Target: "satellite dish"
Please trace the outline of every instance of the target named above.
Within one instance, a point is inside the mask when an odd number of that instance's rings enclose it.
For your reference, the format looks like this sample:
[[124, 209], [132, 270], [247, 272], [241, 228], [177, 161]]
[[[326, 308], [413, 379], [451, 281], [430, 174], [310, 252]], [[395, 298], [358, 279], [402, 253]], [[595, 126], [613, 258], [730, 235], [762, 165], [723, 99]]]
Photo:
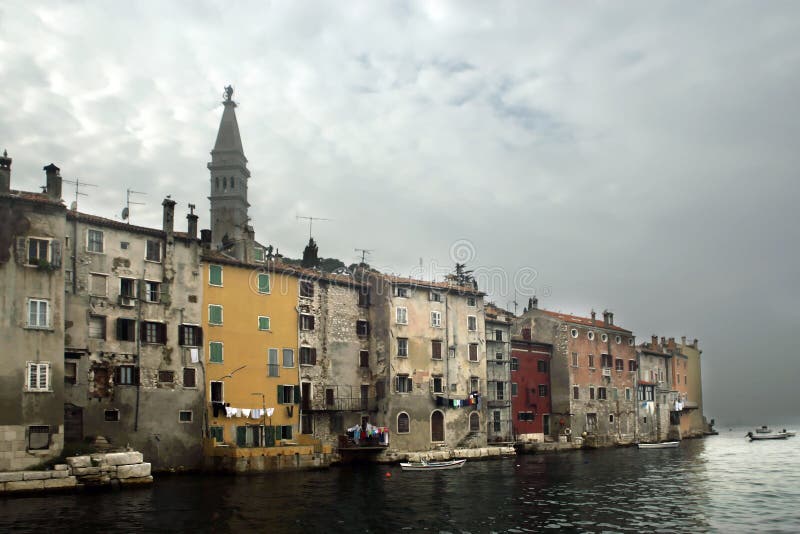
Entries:
[[129, 209], [130, 208], [126, 207], [122, 209], [121, 217], [123, 220], [127, 220], [129, 215]]

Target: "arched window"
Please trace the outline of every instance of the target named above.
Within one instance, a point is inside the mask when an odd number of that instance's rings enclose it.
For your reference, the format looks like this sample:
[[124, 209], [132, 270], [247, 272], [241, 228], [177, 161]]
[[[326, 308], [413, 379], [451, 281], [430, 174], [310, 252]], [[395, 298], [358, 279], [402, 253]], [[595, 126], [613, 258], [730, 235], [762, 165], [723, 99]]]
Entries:
[[400, 412], [397, 417], [397, 434], [404, 433], [410, 433], [410, 422], [408, 414], [404, 412]]
[[480, 420], [478, 412], [472, 412], [469, 417], [469, 432], [478, 432], [480, 429]]
[[444, 424], [444, 417], [443, 413], [439, 410], [434, 410], [431, 415], [431, 441], [436, 442], [441, 442], [445, 441]]

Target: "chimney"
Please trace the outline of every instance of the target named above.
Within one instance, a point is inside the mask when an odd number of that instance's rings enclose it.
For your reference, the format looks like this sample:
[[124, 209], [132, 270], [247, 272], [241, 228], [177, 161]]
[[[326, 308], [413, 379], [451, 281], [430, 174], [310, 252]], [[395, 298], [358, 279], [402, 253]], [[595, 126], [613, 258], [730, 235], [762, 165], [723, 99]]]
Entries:
[[62, 192], [62, 179], [60, 175], [60, 169], [52, 163], [42, 168], [46, 173], [46, 192], [49, 197], [55, 200], [61, 200]]
[[209, 250], [211, 246], [212, 232], [210, 229], [204, 229], [200, 231], [201, 237], [201, 244], [203, 249]]
[[6, 193], [10, 192], [10, 179], [12, 158], [9, 158], [5, 149], [1, 158], [0, 156], [0, 193]]
[[606, 326], [610, 325], [609, 320], [609, 314], [608, 310], [604, 310], [603, 313], [603, 321]]
[[529, 299], [529, 309], [538, 309], [538, 297], [534, 296]]
[[686, 344], [686, 337], [685, 335], [681, 337], [681, 344], [685, 346]]
[[662, 345], [666, 345], [666, 340], [664, 336], [662, 336], [661, 339], [661, 343]]
[[194, 214], [194, 210], [196, 206], [193, 204], [189, 204], [190, 213], [187, 215], [188, 227], [187, 231], [189, 239], [197, 239], [198, 221], [198, 215]]
[[614, 325], [614, 313], [612, 312], [608, 312], [608, 324], [612, 326]]
[[693, 341], [692, 347], [696, 349], [698, 348], [698, 339], [695, 338]]
[[651, 344], [653, 348], [657, 348], [656, 347], [658, 344], [658, 338], [656, 335], [652, 335], [651, 338]]
[[168, 196], [162, 201], [163, 211], [163, 231], [168, 234], [174, 233], [174, 209], [176, 202]]
[[594, 325], [596, 318], [596, 314], [594, 310], [592, 308], [591, 313], [591, 320], [593, 325]]

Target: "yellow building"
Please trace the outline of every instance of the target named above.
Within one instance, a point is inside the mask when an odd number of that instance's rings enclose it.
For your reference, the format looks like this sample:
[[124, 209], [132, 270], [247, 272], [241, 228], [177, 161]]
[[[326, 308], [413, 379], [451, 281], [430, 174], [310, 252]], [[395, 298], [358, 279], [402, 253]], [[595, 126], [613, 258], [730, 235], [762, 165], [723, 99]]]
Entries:
[[206, 251], [202, 258], [204, 327], [204, 366], [206, 370], [206, 388], [207, 437], [215, 439], [217, 447], [223, 444], [240, 448], [269, 447], [294, 443], [299, 431], [300, 393], [297, 355], [298, 335], [298, 279], [288, 272], [276, 271], [272, 261], [251, 264], [238, 261], [218, 252]]

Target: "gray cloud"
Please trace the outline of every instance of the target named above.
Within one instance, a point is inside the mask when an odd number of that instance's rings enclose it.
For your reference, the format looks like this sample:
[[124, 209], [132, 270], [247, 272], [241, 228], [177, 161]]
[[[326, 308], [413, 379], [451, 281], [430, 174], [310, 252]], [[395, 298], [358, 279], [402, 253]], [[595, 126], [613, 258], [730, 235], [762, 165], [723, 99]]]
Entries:
[[[135, 224], [160, 225], [160, 199], [165, 195], [200, 206], [201, 225], [207, 225], [207, 163], [221, 112], [221, 86], [233, 83], [243, 141], [251, 172], [251, 214], [259, 239], [298, 256], [307, 238], [307, 227], [294, 219], [297, 214], [332, 218], [314, 227], [323, 255], [355, 260], [354, 247], [374, 248], [373, 264], [407, 275], [422, 261], [448, 265], [450, 244], [465, 237], [475, 245], [475, 266], [537, 270], [536, 290], [551, 292], [541, 303], [553, 309], [587, 314], [590, 307], [615, 309], [617, 320], [643, 338], [653, 333], [701, 338], [707, 414], [731, 421], [752, 422], [794, 415], [794, 378], [800, 375], [792, 337], [800, 318], [796, 277], [798, 266], [798, 122], [795, 102], [800, 83], [799, 8], [792, 2], [657, 3], [567, 4], [522, 2], [494, 5], [435, 2], [360, 3], [218, 2], [112, 4], [99, 2], [49, 3], [10, 1], [0, 8], [0, 141], [14, 159], [13, 187], [36, 190], [43, 181], [41, 167], [53, 160], [66, 176], [98, 184], [80, 201], [81, 209], [109, 217], [118, 216], [128, 187], [148, 193], [132, 213]], [[515, 298], [511, 293], [491, 295], [503, 306]]]

